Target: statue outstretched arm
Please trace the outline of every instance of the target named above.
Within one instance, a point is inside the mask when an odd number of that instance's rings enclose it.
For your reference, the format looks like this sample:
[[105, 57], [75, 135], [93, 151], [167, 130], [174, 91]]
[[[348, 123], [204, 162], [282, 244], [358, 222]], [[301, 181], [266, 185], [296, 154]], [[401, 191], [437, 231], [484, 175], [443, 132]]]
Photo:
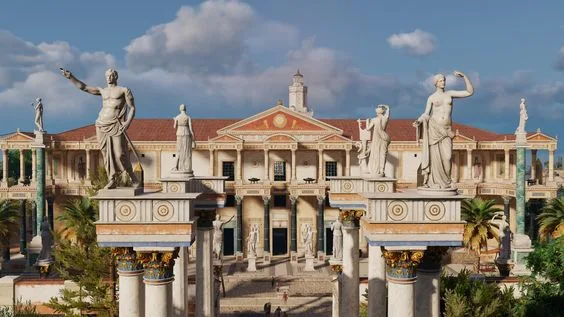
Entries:
[[227, 220], [228, 221], [223, 222], [223, 224], [230, 222], [235, 216], [232, 216], [232, 217]]
[[471, 82], [467, 76], [463, 73], [455, 70], [454, 75], [456, 76], [464, 79], [466, 87], [466, 90], [462, 91], [448, 91], [447, 94], [454, 98], [462, 98], [472, 96], [474, 92], [474, 88]]
[[123, 125], [125, 130], [129, 127], [134, 117], [135, 113], [135, 108], [134, 99], [130, 89], [129, 88], [125, 88], [125, 100], [128, 107], [127, 116], [126, 120]]
[[87, 85], [83, 82], [78, 79], [69, 71], [65, 69], [61, 68], [60, 69], [60, 70], [63, 76], [68, 79], [79, 89], [88, 93], [95, 95], [99, 95], [101, 94], [99, 88], [95, 87], [91, 87]]
[[176, 131], [177, 125], [177, 119], [175, 116], [173, 119], [174, 123], [173, 121], [173, 127]]

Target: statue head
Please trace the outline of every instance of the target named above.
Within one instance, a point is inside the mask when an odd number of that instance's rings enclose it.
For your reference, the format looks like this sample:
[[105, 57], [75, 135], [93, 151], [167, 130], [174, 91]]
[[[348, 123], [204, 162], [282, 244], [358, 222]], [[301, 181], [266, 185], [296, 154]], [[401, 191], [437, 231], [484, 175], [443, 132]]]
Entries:
[[39, 103], [41, 103], [42, 99], [38, 97], [37, 99], [36, 97], [36, 102]]
[[218, 213], [216, 216], [216, 220], [220, 220], [220, 216]]
[[383, 115], [385, 111], [385, 108], [382, 106], [380, 105], [376, 107], [376, 114], [379, 115]]
[[446, 79], [445, 75], [441, 73], [437, 73], [433, 78], [434, 86], [439, 88], [443, 88], [445, 87]]
[[182, 112], [186, 112], [186, 106], [185, 104], [181, 104], [179, 107], [179, 110]]
[[111, 69], [106, 70], [105, 75], [107, 84], [113, 84], [117, 83], [118, 76], [118, 72], [114, 69], [110, 68]]

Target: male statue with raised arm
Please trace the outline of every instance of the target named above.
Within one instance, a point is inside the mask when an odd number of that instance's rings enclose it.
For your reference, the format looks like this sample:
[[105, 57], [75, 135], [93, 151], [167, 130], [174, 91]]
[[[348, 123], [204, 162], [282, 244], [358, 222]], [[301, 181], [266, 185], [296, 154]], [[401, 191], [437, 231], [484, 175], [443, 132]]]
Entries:
[[134, 189], [140, 186], [139, 182], [133, 171], [127, 147], [128, 141], [125, 134], [133, 119], [135, 114], [135, 106], [133, 96], [129, 88], [123, 87], [117, 85], [118, 73], [113, 69], [109, 69], [105, 72], [107, 87], [92, 87], [87, 85], [78, 79], [69, 71], [61, 68], [62, 75], [70, 80], [78, 89], [93, 95], [100, 95], [102, 98], [102, 107], [95, 123], [96, 129], [96, 133], [103, 159], [105, 169], [109, 179], [109, 183], [104, 188], [109, 189], [116, 188], [119, 178], [124, 171], [128, 173], [131, 179]]

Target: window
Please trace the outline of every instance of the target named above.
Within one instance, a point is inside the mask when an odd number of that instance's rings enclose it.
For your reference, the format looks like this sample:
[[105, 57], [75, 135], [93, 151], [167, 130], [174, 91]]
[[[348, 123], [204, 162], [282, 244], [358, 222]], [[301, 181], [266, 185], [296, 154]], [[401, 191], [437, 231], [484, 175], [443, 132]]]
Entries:
[[227, 181], [234, 181], [234, 162], [222, 162], [222, 167], [223, 165], [222, 171], [222, 175], [228, 177]]
[[236, 204], [235, 195], [227, 195], [224, 207], [232, 207], [236, 206]]
[[286, 195], [273, 195], [273, 206], [276, 207], [286, 207]]
[[286, 165], [284, 161], [275, 161], [274, 164], [274, 181], [286, 181]]
[[327, 176], [328, 177], [337, 176], [337, 162], [333, 161], [329, 161], [325, 162], [325, 172], [326, 180], [328, 180]]

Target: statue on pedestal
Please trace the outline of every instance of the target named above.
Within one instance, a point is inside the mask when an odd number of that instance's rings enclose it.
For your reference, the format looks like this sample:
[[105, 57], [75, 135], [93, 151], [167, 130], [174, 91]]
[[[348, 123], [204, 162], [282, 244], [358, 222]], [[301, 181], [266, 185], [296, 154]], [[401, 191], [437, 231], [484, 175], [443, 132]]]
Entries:
[[123, 87], [117, 85], [118, 73], [113, 69], [109, 69], [105, 72], [107, 87], [91, 87], [79, 80], [69, 71], [61, 68], [62, 75], [70, 80], [78, 89], [93, 95], [100, 95], [102, 98], [102, 108], [95, 123], [96, 129], [96, 133], [104, 163], [104, 167], [109, 179], [108, 184], [103, 188], [108, 189], [116, 188], [120, 177], [123, 172], [127, 172], [131, 179], [134, 188], [140, 187], [141, 185], [133, 171], [127, 147], [129, 145], [137, 157], [135, 149], [126, 133], [135, 115], [135, 106], [133, 96], [129, 88]]
[[34, 104], [35, 116], [35, 120], [36, 131], [40, 132], [44, 132], [43, 123], [43, 110], [42, 99], [40, 98], [36, 98], [36, 103]]
[[302, 234], [303, 236], [303, 240], [305, 252], [306, 257], [307, 256], [313, 256], [313, 233], [312, 228], [310, 224], [306, 224]]
[[174, 118], [174, 127], [176, 130], [176, 138], [177, 136], [176, 147], [177, 155], [174, 171], [179, 171], [186, 172], [189, 174], [193, 174], [192, 165], [192, 150], [195, 146], [194, 135], [192, 127], [191, 118], [186, 114], [186, 105], [181, 104], [179, 108], [180, 112], [181, 113]]
[[528, 119], [527, 111], [526, 108], [525, 99], [523, 98], [521, 99], [520, 108], [520, 116], [519, 125], [516, 131], [516, 133], [526, 133], [525, 126], [526, 122]]
[[333, 245], [332, 258], [336, 260], [342, 260], [342, 246], [343, 240], [342, 227], [342, 223], [341, 221], [338, 217], [336, 221], [332, 223], [331, 228], [331, 229], [333, 233]]
[[257, 224], [253, 224], [249, 233], [247, 240], [247, 249], [248, 257], [256, 257], [257, 251], [257, 244], [259, 237], [259, 228]]
[[372, 136], [370, 144], [368, 163], [368, 170], [372, 176], [383, 177], [385, 176], [384, 171], [387, 153], [390, 142], [390, 136], [385, 132], [389, 118], [389, 105], [379, 105], [376, 109], [376, 117], [370, 120], [366, 127], [368, 131], [372, 130]]
[[462, 91], [445, 91], [445, 83], [446, 79], [443, 74], [438, 74], [434, 76], [434, 80], [436, 91], [428, 97], [424, 113], [413, 123], [414, 128], [422, 125], [423, 129], [422, 133], [423, 139], [421, 170], [423, 177], [423, 187], [428, 187], [438, 189], [452, 189], [451, 170], [451, 162], [453, 145], [452, 140], [455, 135], [452, 129], [452, 110], [454, 98], [462, 98], [471, 96], [474, 92], [474, 88], [468, 77], [463, 72], [455, 71], [454, 75], [465, 80], [466, 90]]
[[51, 263], [54, 261], [53, 257], [51, 253], [53, 244], [53, 239], [50, 226], [48, 220], [45, 218], [40, 226], [41, 234], [40, 232], [41, 238], [41, 249], [39, 255], [37, 259], [37, 264], [40, 265], [44, 263], [47, 264]]
[[[361, 119], [357, 120], [358, 125], [360, 141], [357, 146], [358, 148], [358, 153], [357, 158], [358, 158], [361, 175], [369, 173], [367, 163], [368, 165], [368, 158], [370, 153], [370, 149], [368, 147], [368, 141], [370, 141], [370, 132], [367, 128], [363, 129], [361, 125]], [[365, 127], [369, 126], [369, 119], [365, 119]]]
[[224, 222], [220, 220], [220, 214], [216, 215], [216, 219], [212, 223], [214, 229], [213, 238], [213, 254], [215, 259], [221, 259], [222, 254], [223, 236], [223, 225], [229, 222], [235, 217], [233, 216], [228, 220]]

